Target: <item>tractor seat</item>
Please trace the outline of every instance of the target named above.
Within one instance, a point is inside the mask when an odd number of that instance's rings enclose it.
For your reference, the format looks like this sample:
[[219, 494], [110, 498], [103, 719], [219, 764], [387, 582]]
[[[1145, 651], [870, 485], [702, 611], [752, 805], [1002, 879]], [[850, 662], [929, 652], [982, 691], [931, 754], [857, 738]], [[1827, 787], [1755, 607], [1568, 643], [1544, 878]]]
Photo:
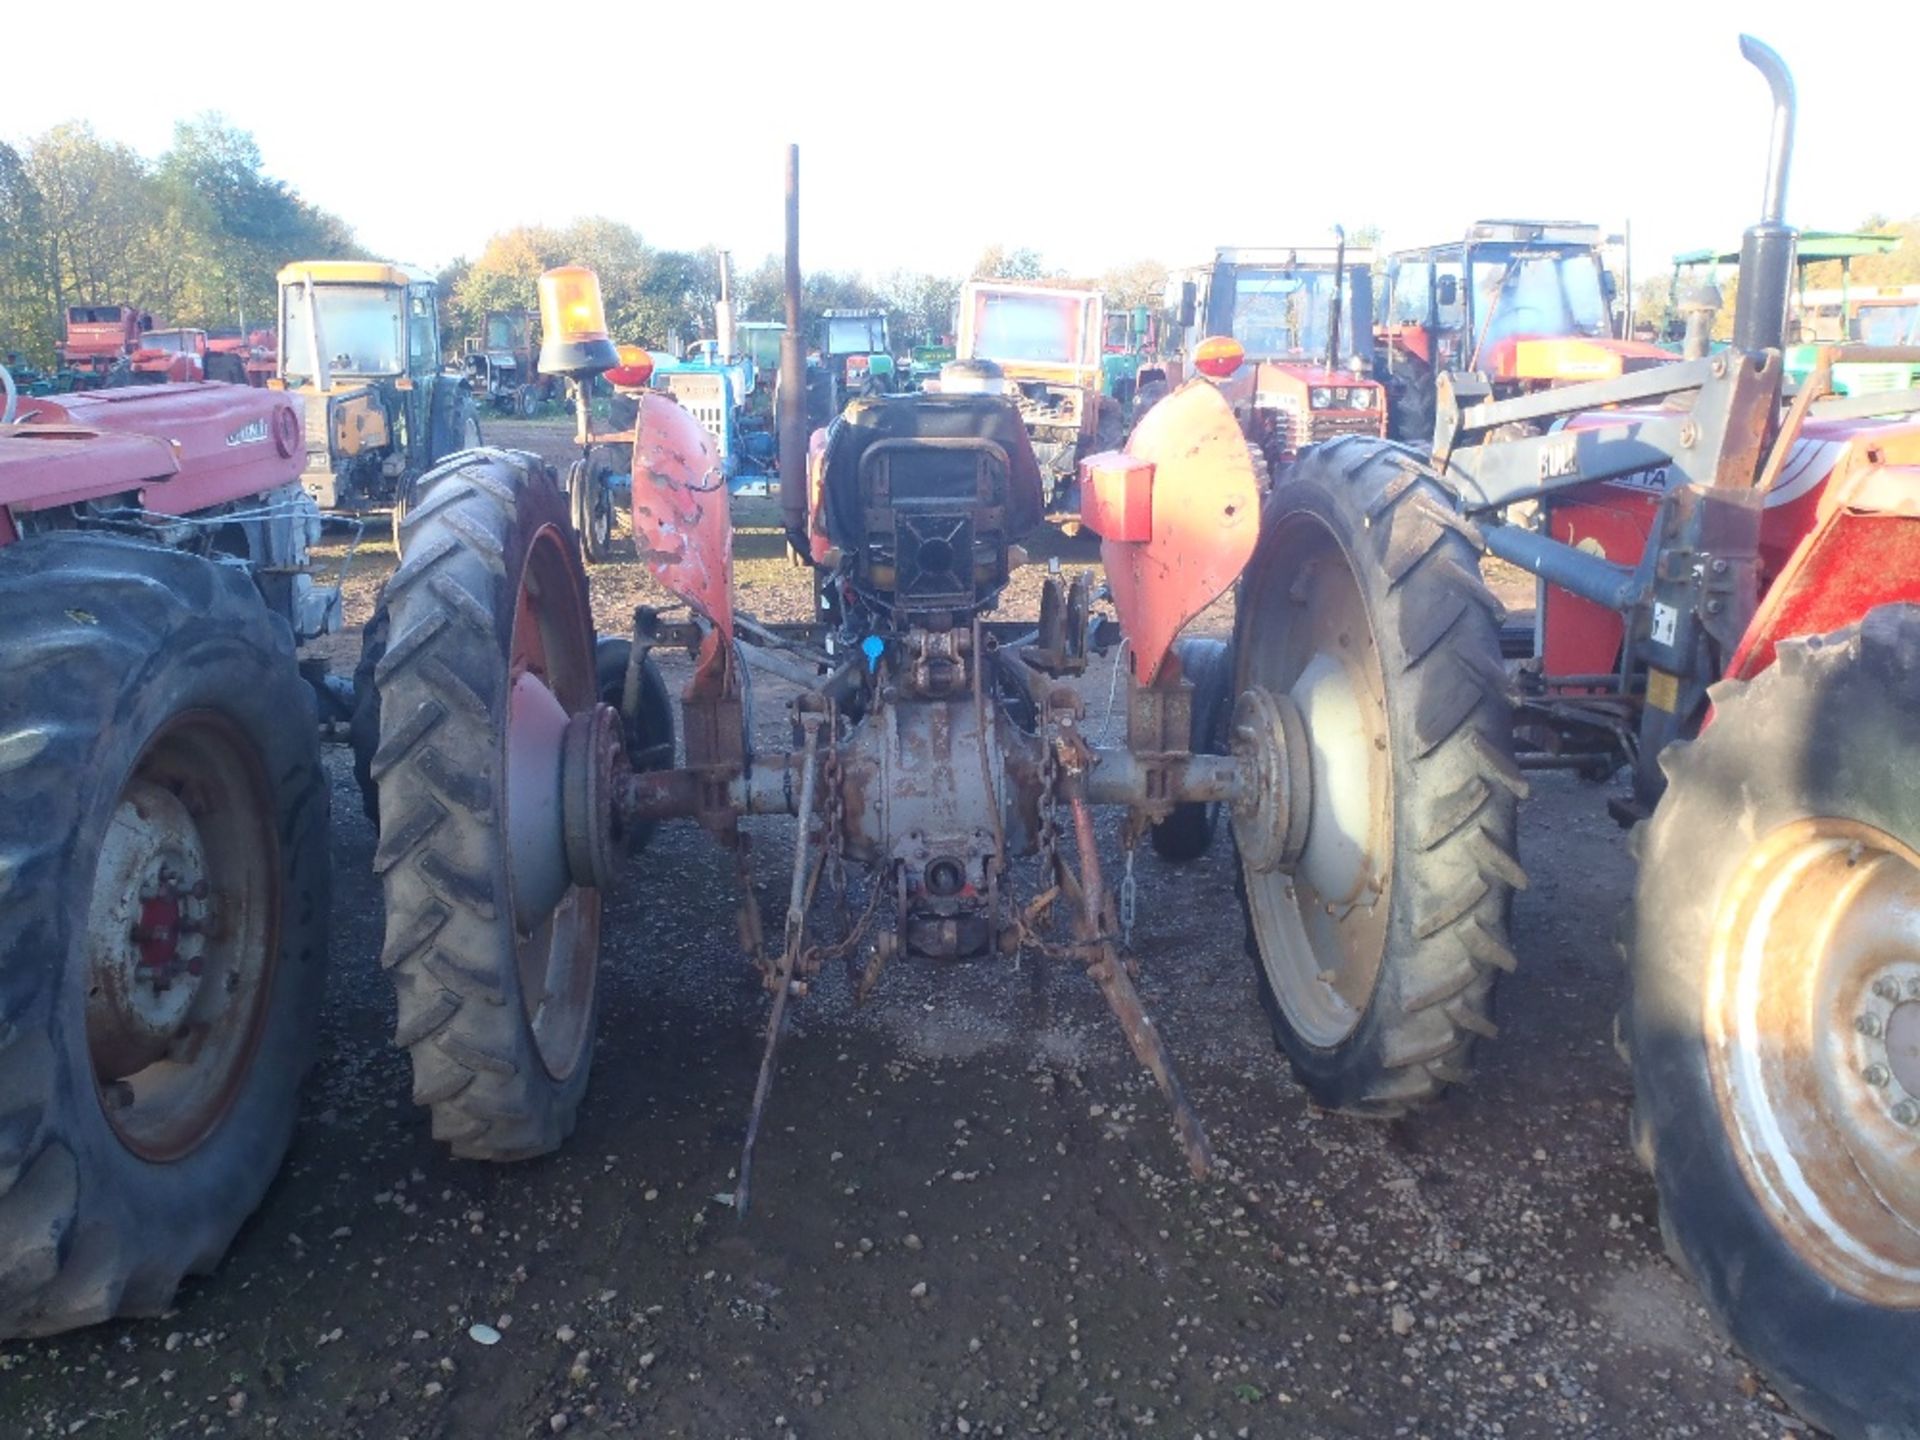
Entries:
[[[1005, 495], [993, 497], [1004, 510], [1005, 539], [1015, 542], [1041, 524], [1044, 482], [1016, 405], [1003, 396], [987, 394], [916, 394], [867, 396], [852, 402], [828, 429], [824, 484], [827, 530], [834, 544], [850, 550], [860, 545], [867, 534], [868, 497], [861, 469], [873, 447], [882, 442], [906, 442], [886, 445], [892, 502], [970, 508], [976, 503], [973, 484], [966, 482], [966, 467], [956, 463], [966, 451], [1005, 455]], [[915, 441], [925, 442], [925, 466], [917, 464], [910, 448]]]

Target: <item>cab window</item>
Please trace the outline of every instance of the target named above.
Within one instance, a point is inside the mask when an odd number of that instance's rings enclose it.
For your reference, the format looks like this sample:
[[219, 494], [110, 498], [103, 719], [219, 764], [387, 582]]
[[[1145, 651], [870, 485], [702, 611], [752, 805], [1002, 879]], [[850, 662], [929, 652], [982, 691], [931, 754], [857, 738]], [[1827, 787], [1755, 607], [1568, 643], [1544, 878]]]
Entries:
[[420, 287], [409, 290], [409, 319], [408, 323], [410, 370], [416, 374], [438, 369], [440, 360], [434, 292], [430, 288]]
[[1444, 331], [1454, 331], [1463, 329], [1466, 323], [1466, 300], [1465, 287], [1462, 282], [1463, 266], [1458, 261], [1437, 263], [1434, 267], [1435, 285], [1436, 291], [1448, 288], [1439, 282], [1446, 277], [1452, 277], [1455, 300], [1452, 305], [1437, 305], [1438, 328]]
[[1430, 266], [1424, 263], [1408, 263], [1397, 268], [1393, 276], [1389, 323], [1395, 325], [1424, 325], [1428, 323], [1430, 304]]

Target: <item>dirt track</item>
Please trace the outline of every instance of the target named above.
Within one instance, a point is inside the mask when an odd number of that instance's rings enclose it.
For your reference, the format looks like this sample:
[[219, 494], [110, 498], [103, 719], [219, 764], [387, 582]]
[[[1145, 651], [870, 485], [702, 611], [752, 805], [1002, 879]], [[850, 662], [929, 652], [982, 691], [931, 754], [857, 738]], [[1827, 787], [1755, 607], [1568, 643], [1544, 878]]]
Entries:
[[[188, 1288], [172, 1317], [0, 1349], [0, 1436], [163, 1435], [1136, 1436], [1771, 1435], [1798, 1428], [1710, 1328], [1688, 1284], [1662, 1259], [1650, 1188], [1624, 1144], [1628, 1083], [1607, 1036], [1623, 982], [1608, 938], [1631, 874], [1600, 789], [1551, 775], [1524, 810], [1523, 854], [1533, 880], [1514, 917], [1523, 967], [1502, 991], [1501, 1026], [1475, 1085], [1424, 1116], [1380, 1127], [1314, 1113], [1275, 1056], [1254, 991], [1224, 845], [1182, 872], [1141, 853], [1141, 981], [1224, 1164], [1216, 1182], [1189, 1182], [1159, 1099], [1084, 977], [1053, 968], [898, 966], [860, 1012], [833, 968], [798, 1009], [756, 1163], [754, 1215], [744, 1225], [712, 1197], [731, 1190], [766, 1003], [735, 948], [727, 867], [691, 824], [666, 826], [609, 907], [595, 1079], [573, 1140], [559, 1156], [507, 1169], [454, 1163], [431, 1143], [391, 1035], [372, 847], [343, 748], [334, 746], [335, 956], [317, 1069], [287, 1170], [219, 1273]], [[743, 605], [776, 619], [806, 588], [777, 558], [742, 560]], [[629, 560], [595, 576], [601, 624], [612, 627], [641, 591]], [[782, 824], [755, 821], [762, 900], [784, 889]], [[488, 438], [554, 448], [557, 430], [498, 426]], [[475, 1321], [501, 1331], [492, 1348], [467, 1337]]]

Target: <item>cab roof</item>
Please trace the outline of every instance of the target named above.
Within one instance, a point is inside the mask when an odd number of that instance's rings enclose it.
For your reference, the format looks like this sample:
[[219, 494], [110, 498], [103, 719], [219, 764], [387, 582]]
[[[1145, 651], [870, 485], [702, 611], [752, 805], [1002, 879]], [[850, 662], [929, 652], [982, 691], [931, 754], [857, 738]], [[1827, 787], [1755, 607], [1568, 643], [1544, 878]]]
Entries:
[[430, 273], [385, 262], [348, 260], [297, 261], [282, 267], [277, 276], [277, 283], [282, 286], [309, 279], [320, 284], [346, 284], [381, 285], [401, 287], [434, 279]]
[[[1834, 260], [1891, 253], [1899, 247], [1901, 236], [1869, 232], [1831, 232], [1810, 230], [1800, 232], [1796, 241], [1796, 261], [1802, 265]], [[1730, 251], [1700, 249], [1675, 254], [1674, 261], [1676, 267], [1705, 264], [1738, 265], [1741, 251], [1737, 247]]]
[[[1215, 249], [1215, 262], [1250, 267], [1290, 266], [1307, 269], [1332, 269], [1336, 262], [1339, 247], [1324, 245], [1308, 246], [1222, 246]], [[1350, 268], [1370, 268], [1374, 254], [1370, 247], [1349, 244], [1345, 250], [1345, 263]]]

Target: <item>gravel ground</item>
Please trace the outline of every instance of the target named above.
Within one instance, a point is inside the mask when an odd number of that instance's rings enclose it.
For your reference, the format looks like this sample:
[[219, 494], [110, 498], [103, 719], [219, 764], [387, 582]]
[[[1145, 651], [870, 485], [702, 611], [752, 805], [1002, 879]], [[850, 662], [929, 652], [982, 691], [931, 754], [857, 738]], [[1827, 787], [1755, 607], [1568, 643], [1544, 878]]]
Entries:
[[[757, 1155], [754, 1214], [744, 1223], [714, 1198], [731, 1190], [767, 1005], [734, 942], [730, 866], [688, 822], [664, 826], [609, 905], [594, 1082], [572, 1141], [559, 1155], [509, 1168], [454, 1162], [432, 1144], [391, 1038], [393, 999], [378, 965], [381, 901], [346, 750], [334, 744], [335, 954], [317, 1066], [285, 1173], [216, 1275], [188, 1286], [170, 1317], [0, 1348], [0, 1436], [1123, 1436], [1742, 1436], [1804, 1431], [1712, 1329], [1687, 1282], [1662, 1258], [1651, 1188], [1624, 1143], [1629, 1083], [1607, 1037], [1623, 981], [1608, 936], [1632, 877], [1599, 788], [1549, 775], [1524, 809], [1523, 853], [1533, 880], [1514, 917], [1521, 957], [1475, 1084], [1416, 1118], [1380, 1126], [1317, 1113], [1284, 1072], [1256, 1000], [1224, 843], [1192, 867], [1139, 858], [1141, 984], [1222, 1161], [1216, 1180], [1188, 1180], [1160, 1099], [1084, 976], [1036, 964], [898, 965], [862, 1009], [832, 966], [797, 1009]], [[771, 620], [804, 613], [808, 586], [763, 534], [740, 542], [742, 605]], [[629, 559], [595, 572], [595, 607], [608, 630], [653, 590]], [[785, 893], [784, 825], [753, 821], [763, 906]], [[536, 423], [489, 427], [489, 440], [562, 452], [564, 429]], [[392, 553], [369, 542], [349, 608], [357, 626]], [[776, 697], [762, 695], [759, 733], [783, 732]], [[357, 635], [336, 643], [336, 664], [350, 666]], [[1031, 604], [1032, 574], [1006, 608]]]

